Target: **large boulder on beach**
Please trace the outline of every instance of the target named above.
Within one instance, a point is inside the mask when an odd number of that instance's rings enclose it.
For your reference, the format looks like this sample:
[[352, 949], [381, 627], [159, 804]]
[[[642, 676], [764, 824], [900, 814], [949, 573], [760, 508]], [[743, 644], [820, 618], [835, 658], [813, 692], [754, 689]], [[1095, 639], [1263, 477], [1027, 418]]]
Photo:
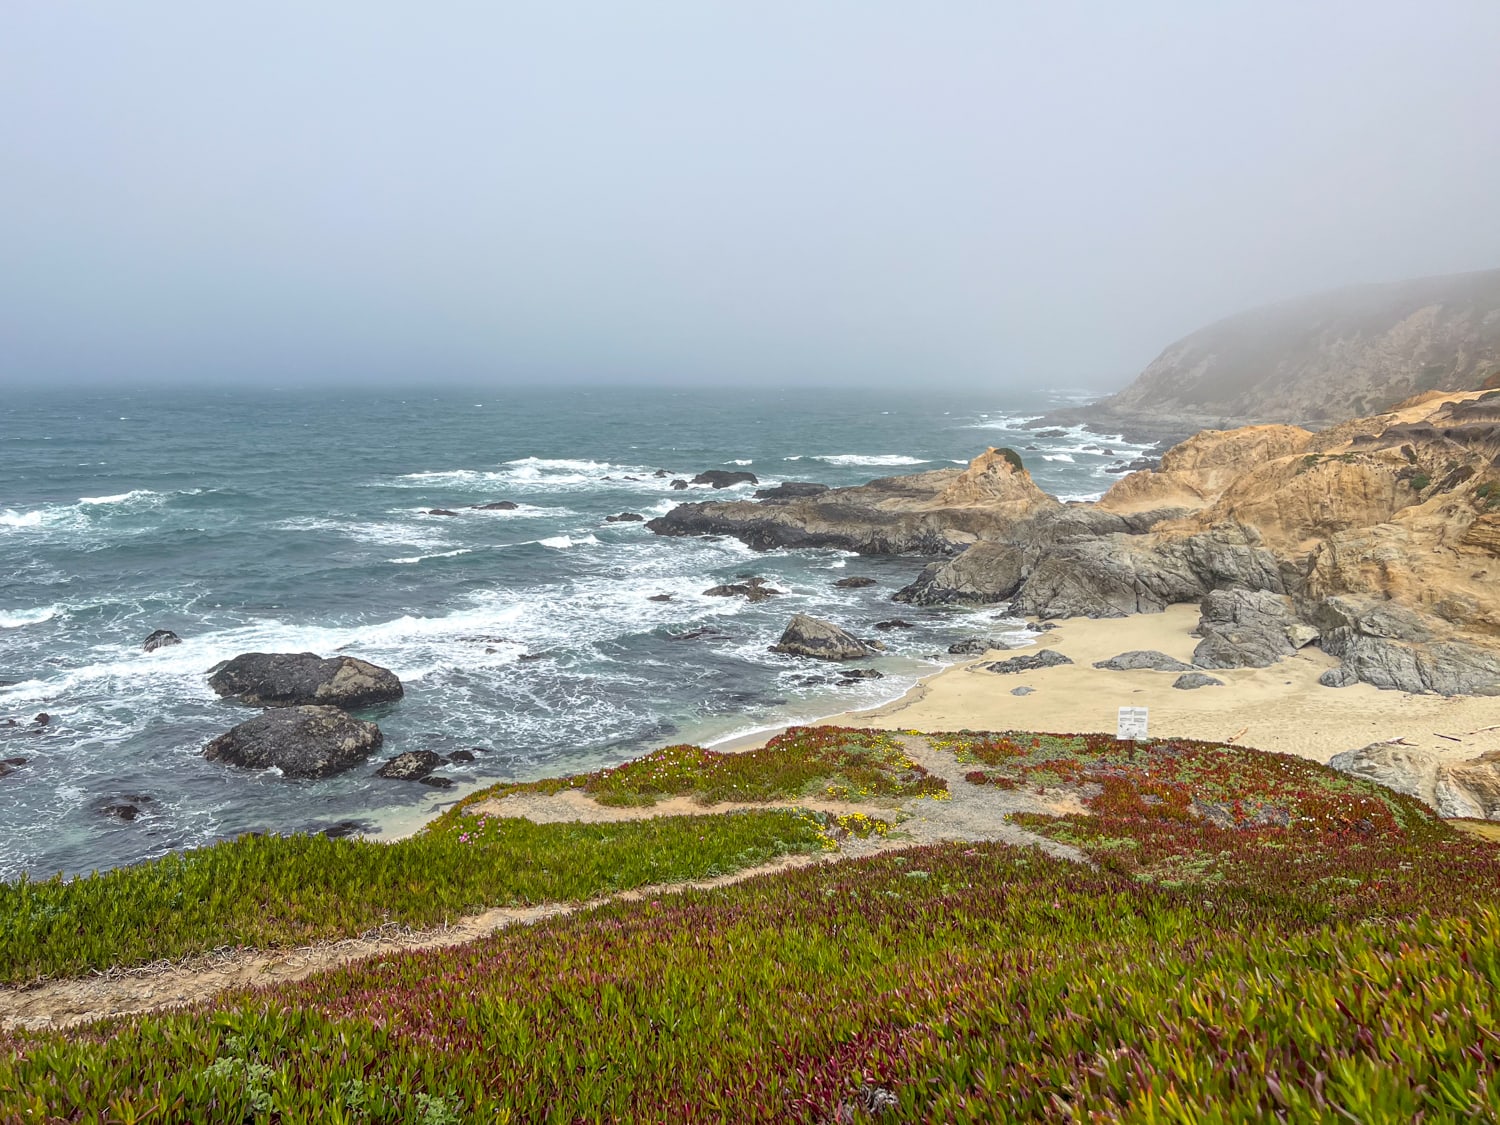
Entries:
[[892, 600], [913, 605], [980, 604], [1008, 601], [1016, 592], [1024, 577], [1025, 555], [1020, 548], [1002, 543], [982, 540], [953, 558], [929, 564], [913, 582], [893, 595]]
[[1290, 597], [1261, 590], [1231, 589], [1210, 592], [1202, 601], [1198, 631], [1202, 638], [1193, 653], [1193, 665], [1202, 668], [1222, 669], [1248, 667], [1267, 667], [1296, 651], [1295, 629], [1299, 624]]
[[317, 705], [355, 708], [399, 700], [403, 695], [403, 687], [394, 672], [354, 657], [322, 658], [313, 653], [246, 653], [215, 667], [208, 684], [220, 697], [229, 697], [253, 706], [270, 707]]
[[1119, 654], [1109, 659], [1094, 662], [1093, 667], [1106, 670], [1125, 671], [1142, 670], [1176, 672], [1188, 672], [1193, 670], [1193, 666], [1161, 652], [1153, 650], [1134, 650]]
[[205, 758], [251, 769], [278, 768], [288, 778], [324, 778], [343, 772], [365, 760], [380, 747], [384, 736], [375, 724], [359, 720], [332, 706], [298, 706], [265, 711], [209, 742], [203, 753]]
[[1319, 603], [1312, 614], [1321, 634], [1323, 651], [1342, 660], [1340, 665], [1319, 677], [1324, 686], [1345, 687], [1361, 681], [1382, 689], [1418, 694], [1467, 695], [1500, 695], [1500, 654], [1464, 641], [1439, 638], [1436, 630], [1442, 623], [1429, 620], [1414, 611], [1391, 603], [1351, 597], [1330, 597]]
[[1042, 670], [1047, 668], [1073, 664], [1072, 659], [1052, 648], [1046, 648], [1038, 651], [1007, 659], [979, 665], [982, 670], [998, 674], [1015, 674]]
[[838, 625], [799, 613], [792, 618], [778, 643], [770, 651], [833, 661], [842, 661], [869, 657], [877, 651], [876, 647], [855, 637]]

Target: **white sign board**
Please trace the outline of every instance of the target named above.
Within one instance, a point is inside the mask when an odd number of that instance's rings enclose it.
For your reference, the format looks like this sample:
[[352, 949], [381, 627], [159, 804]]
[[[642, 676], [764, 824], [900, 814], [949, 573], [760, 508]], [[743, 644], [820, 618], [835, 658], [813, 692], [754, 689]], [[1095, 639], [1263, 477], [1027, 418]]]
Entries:
[[1118, 711], [1118, 728], [1117, 739], [1122, 740], [1146, 740], [1148, 736], [1148, 707], [1121, 707]]

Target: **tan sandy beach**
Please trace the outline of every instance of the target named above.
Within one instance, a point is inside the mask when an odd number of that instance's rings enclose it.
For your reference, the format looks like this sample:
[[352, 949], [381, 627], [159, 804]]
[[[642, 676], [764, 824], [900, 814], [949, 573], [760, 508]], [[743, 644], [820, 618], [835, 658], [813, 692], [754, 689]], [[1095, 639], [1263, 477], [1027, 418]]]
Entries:
[[[1500, 748], [1500, 729], [1482, 730], [1500, 724], [1500, 699], [1488, 697], [1449, 698], [1380, 690], [1365, 684], [1335, 690], [1317, 684], [1318, 675], [1338, 662], [1312, 647], [1269, 668], [1212, 671], [1226, 686], [1184, 690], [1171, 687], [1177, 673], [1144, 671], [1122, 672], [1094, 669], [1091, 664], [1129, 650], [1157, 650], [1188, 662], [1192, 654], [1199, 611], [1196, 605], [1177, 605], [1163, 613], [1102, 620], [1070, 619], [1038, 637], [1037, 645], [1056, 648], [1076, 663], [1029, 673], [999, 675], [977, 669], [978, 660], [958, 664], [928, 678], [893, 704], [829, 717], [825, 722], [891, 729], [1019, 729], [1054, 732], [1115, 731], [1119, 706], [1148, 706], [1151, 735], [1219, 740], [1326, 761], [1335, 753], [1398, 737], [1455, 762]], [[1034, 693], [1015, 697], [1013, 688], [1031, 686]], [[1017, 653], [991, 653], [985, 662]]]

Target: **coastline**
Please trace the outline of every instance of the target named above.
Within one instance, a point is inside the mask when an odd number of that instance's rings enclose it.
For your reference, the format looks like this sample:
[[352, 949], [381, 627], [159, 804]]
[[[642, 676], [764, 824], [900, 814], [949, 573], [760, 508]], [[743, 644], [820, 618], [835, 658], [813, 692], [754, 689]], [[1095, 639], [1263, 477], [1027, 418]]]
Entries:
[[[1318, 676], [1339, 662], [1313, 646], [1266, 668], [1211, 670], [1225, 685], [1188, 690], [1172, 688], [1177, 672], [1096, 670], [1092, 662], [1137, 649], [1156, 650], [1188, 662], [1196, 643], [1197, 605], [1180, 603], [1160, 613], [1109, 619], [1068, 618], [1036, 636], [1035, 645], [960, 661], [922, 677], [899, 697], [868, 708], [839, 712], [797, 722], [775, 723], [708, 743], [711, 749], [731, 753], [757, 749], [793, 725], [834, 725], [893, 730], [1022, 730], [1058, 733], [1115, 733], [1119, 706], [1149, 707], [1152, 737], [1185, 737], [1289, 754], [1323, 763], [1341, 752], [1398, 737], [1450, 764], [1500, 750], [1500, 716], [1495, 699], [1480, 696], [1450, 697], [1383, 691], [1367, 684], [1332, 689], [1318, 684]], [[994, 674], [977, 666], [1041, 648], [1055, 648], [1075, 663], [1018, 674]], [[381, 840], [407, 837], [472, 788], [424, 809], [415, 809], [397, 825], [382, 823]], [[1032, 688], [1030, 695], [1012, 695], [1019, 686]]]

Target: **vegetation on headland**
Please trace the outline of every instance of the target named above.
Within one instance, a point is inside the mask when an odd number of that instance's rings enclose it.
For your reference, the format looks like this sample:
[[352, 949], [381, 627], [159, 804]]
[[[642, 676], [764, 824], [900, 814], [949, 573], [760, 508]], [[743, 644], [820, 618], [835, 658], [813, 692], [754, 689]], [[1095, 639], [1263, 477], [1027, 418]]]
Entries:
[[897, 739], [889, 733], [853, 727], [791, 727], [759, 748], [738, 753], [720, 752], [691, 745], [673, 745], [615, 767], [569, 777], [493, 786], [468, 796], [438, 822], [451, 827], [480, 802], [516, 795], [549, 795], [575, 790], [606, 806], [649, 806], [664, 798], [686, 797], [705, 807], [727, 802], [768, 802], [815, 798], [841, 800], [897, 800], [912, 797], [943, 797], [948, 785], [911, 760]]
[[1120, 743], [1103, 737], [964, 734], [933, 737], [985, 777], [1077, 791], [1090, 815], [1026, 818], [1031, 828], [1082, 847], [1092, 867], [1001, 844], [941, 845], [758, 878], [729, 887], [605, 906], [450, 949], [367, 960], [290, 986], [232, 994], [203, 1009], [134, 1018], [71, 1032], [0, 1035], [0, 1119], [385, 1122], [651, 1120], [854, 1122], [859, 1120], [1179, 1122], [1218, 1121], [1376, 1122], [1493, 1120], [1500, 1105], [1500, 850], [1446, 826], [1418, 803], [1291, 758], [1196, 742]]

